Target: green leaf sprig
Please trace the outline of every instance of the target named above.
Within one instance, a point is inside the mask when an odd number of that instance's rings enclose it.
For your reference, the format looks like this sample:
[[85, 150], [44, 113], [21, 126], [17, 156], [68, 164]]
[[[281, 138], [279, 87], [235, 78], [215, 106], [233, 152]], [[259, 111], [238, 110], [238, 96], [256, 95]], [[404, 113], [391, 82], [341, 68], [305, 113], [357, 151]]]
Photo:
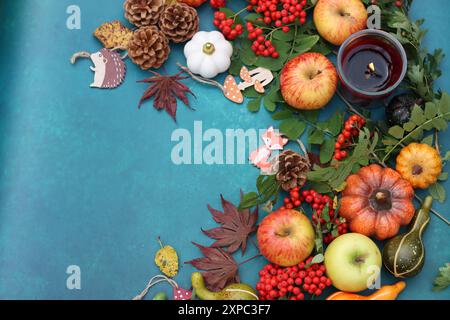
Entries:
[[428, 136], [424, 137], [424, 132], [434, 129], [438, 131], [444, 131], [447, 129], [450, 118], [450, 95], [447, 93], [443, 93], [440, 99], [432, 102], [427, 102], [424, 109], [416, 105], [411, 112], [411, 120], [402, 126], [396, 126], [389, 128], [387, 136], [383, 139], [383, 143], [388, 150], [382, 159], [382, 162], [387, 162], [391, 156], [397, 152], [400, 147], [415, 141], [429, 144], [430, 137]]
[[307, 174], [308, 181], [328, 185], [329, 189], [329, 192], [340, 192], [344, 189], [346, 184], [345, 181], [350, 174], [358, 172], [362, 166], [366, 166], [372, 162], [377, 162], [376, 149], [379, 142], [379, 138], [377, 133], [371, 134], [367, 128], [360, 131], [359, 139], [357, 143], [349, 157], [342, 161], [333, 160], [329, 167], [321, 167], [317, 165], [314, 166], [312, 171]]
[[427, 101], [433, 101], [438, 94], [434, 91], [433, 86], [434, 82], [442, 75], [442, 71], [439, 67], [444, 56], [442, 49], [437, 49], [430, 53], [423, 45], [423, 41], [428, 30], [422, 28], [424, 21], [423, 19], [412, 21], [408, 16], [408, 11], [412, 1], [409, 1], [402, 9], [394, 7], [386, 8], [382, 9], [382, 20], [386, 22], [384, 28], [391, 32], [402, 44], [407, 51], [409, 60], [406, 80], [410, 89]]
[[441, 291], [445, 290], [449, 285], [450, 287], [450, 263], [446, 263], [443, 267], [439, 268], [439, 274], [434, 281], [434, 286], [433, 290], [436, 291]]
[[275, 175], [260, 175], [257, 179], [256, 184], [257, 192], [252, 191], [244, 194], [239, 205], [239, 209], [244, 209], [251, 208], [257, 206], [262, 205], [269, 209], [269, 212], [271, 208], [277, 201], [279, 196], [279, 192], [281, 187], [277, 180]]

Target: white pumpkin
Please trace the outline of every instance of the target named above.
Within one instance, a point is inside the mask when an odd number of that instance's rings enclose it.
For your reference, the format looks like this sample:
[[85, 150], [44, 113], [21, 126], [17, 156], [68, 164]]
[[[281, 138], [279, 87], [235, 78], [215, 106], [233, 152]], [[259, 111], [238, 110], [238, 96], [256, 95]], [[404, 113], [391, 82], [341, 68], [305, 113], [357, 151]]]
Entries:
[[231, 57], [233, 53], [233, 48], [230, 42], [228, 42], [220, 32], [216, 31], [207, 32], [201, 31], [194, 35], [194, 37], [184, 46], [184, 54], [187, 60], [187, 66], [191, 72], [198, 74], [205, 78], [213, 78], [229, 69], [231, 64]]

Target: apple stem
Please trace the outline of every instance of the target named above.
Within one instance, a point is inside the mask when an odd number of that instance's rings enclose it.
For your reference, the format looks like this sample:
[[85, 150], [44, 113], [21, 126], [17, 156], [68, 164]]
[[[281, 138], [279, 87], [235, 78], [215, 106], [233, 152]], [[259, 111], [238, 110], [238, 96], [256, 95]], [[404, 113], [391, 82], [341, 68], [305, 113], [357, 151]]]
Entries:
[[164, 248], [163, 244], [161, 240], [160, 236], [158, 236], [157, 240], [162, 250], [162, 248]]

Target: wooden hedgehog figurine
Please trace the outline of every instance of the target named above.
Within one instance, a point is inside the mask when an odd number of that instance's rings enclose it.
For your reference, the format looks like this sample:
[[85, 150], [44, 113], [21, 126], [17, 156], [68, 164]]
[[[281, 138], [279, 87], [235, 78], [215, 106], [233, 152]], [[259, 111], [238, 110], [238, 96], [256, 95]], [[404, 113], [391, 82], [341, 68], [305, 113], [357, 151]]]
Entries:
[[89, 68], [95, 73], [94, 77], [94, 81], [89, 87], [95, 88], [108, 89], [115, 88], [121, 85], [125, 78], [126, 72], [126, 66], [121, 56], [115, 51], [104, 48], [98, 52], [91, 54], [87, 52], [79, 52], [73, 55], [70, 62], [75, 65], [77, 58], [90, 58], [94, 65]]

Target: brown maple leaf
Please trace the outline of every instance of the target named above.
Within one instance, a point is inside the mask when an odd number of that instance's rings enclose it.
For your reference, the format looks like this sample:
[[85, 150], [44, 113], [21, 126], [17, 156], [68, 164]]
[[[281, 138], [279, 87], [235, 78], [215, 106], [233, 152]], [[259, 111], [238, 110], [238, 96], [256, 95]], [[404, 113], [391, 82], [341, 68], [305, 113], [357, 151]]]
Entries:
[[250, 214], [250, 209], [246, 209], [239, 211], [233, 204], [228, 201], [221, 195], [221, 197], [223, 212], [214, 209], [208, 204], [208, 208], [216, 222], [222, 225], [220, 227], [209, 230], [201, 230], [209, 237], [216, 240], [212, 246], [218, 248], [227, 248], [228, 253], [233, 253], [242, 248], [242, 255], [244, 255], [247, 247], [247, 241], [251, 233], [255, 232], [257, 228], [258, 214], [258, 207]]
[[172, 76], [164, 76], [156, 72], [149, 70], [154, 76], [137, 82], [140, 83], [149, 83], [150, 85], [144, 93], [139, 103], [139, 109], [142, 105], [148, 99], [154, 98], [153, 107], [158, 110], [164, 109], [176, 122], [177, 104], [177, 99], [181, 100], [188, 108], [192, 109], [189, 102], [188, 94], [195, 96], [191, 90], [179, 81], [189, 78], [187, 77], [181, 76], [182, 72], [176, 74]]
[[205, 257], [192, 260], [185, 264], [190, 264], [196, 268], [205, 272], [202, 273], [206, 286], [212, 291], [220, 291], [228, 285], [241, 282], [238, 275], [238, 265], [232, 256], [221, 248], [205, 247], [194, 242], [192, 243], [197, 246]]

